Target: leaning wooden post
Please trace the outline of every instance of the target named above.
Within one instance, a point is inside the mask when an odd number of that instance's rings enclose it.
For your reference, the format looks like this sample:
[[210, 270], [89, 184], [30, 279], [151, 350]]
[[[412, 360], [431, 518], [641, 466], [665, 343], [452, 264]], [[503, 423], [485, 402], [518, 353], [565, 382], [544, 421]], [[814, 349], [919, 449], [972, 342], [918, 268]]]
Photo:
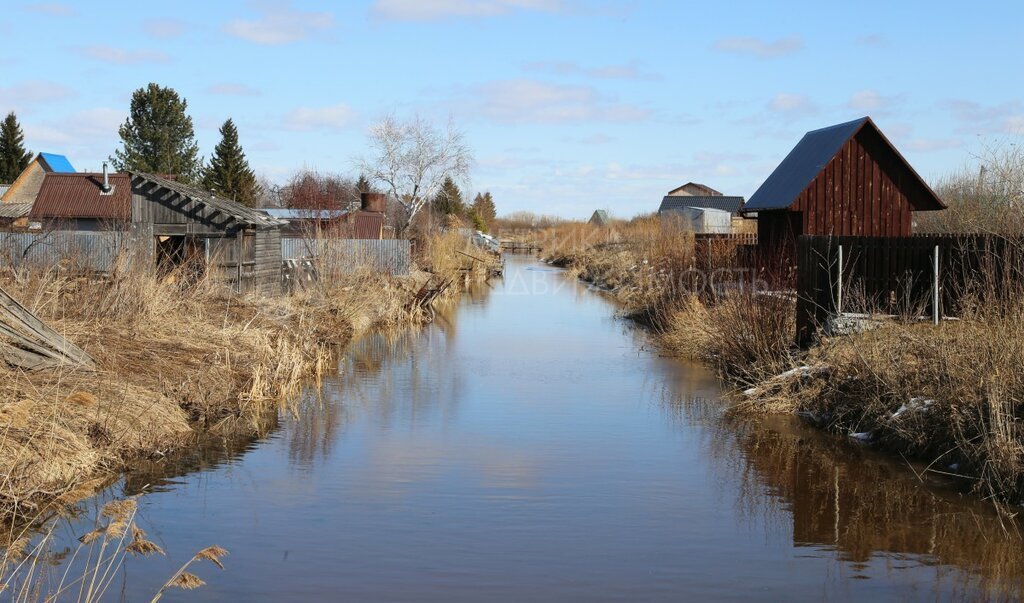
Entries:
[[939, 251], [939, 246], [935, 244], [933, 255], [933, 324], [937, 326], [940, 322], [939, 296], [940, 284]]
[[842, 316], [843, 286], [842, 280], [843, 276], [843, 247], [840, 243], [838, 246], [838, 277], [837, 282], [838, 290], [837, 294], [836, 311], [837, 316]]

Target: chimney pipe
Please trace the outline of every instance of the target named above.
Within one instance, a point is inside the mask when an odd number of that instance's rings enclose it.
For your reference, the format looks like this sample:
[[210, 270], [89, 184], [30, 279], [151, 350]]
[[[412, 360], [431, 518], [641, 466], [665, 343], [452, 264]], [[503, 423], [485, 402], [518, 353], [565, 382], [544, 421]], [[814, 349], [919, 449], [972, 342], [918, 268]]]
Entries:
[[107, 162], [103, 162], [103, 181], [101, 191], [104, 193], [111, 193], [111, 188], [109, 183], [108, 166]]

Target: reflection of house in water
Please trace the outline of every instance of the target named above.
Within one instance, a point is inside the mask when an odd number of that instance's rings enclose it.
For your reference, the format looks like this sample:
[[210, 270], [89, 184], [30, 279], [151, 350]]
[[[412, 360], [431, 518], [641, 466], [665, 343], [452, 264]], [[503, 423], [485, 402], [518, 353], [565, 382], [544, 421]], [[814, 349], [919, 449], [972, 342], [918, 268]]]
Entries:
[[[845, 562], [865, 563], [878, 556], [894, 554], [933, 557], [941, 563], [973, 568], [988, 582], [983, 588], [1007, 588], [1024, 595], [1024, 542], [1017, 536], [1007, 533], [991, 507], [980, 501], [972, 504], [938, 484], [924, 485], [908, 467], [898, 465], [878, 453], [834, 437], [797, 426], [787, 417], [771, 421], [760, 421], [743, 429], [735, 437], [745, 460], [744, 479], [757, 478], [744, 492], [765, 492], [783, 503], [791, 514], [794, 546], [835, 548]], [[1014, 581], [1008, 585], [994, 583], [1004, 577]], [[771, 500], [760, 500], [754, 506], [766, 505], [771, 508]]]

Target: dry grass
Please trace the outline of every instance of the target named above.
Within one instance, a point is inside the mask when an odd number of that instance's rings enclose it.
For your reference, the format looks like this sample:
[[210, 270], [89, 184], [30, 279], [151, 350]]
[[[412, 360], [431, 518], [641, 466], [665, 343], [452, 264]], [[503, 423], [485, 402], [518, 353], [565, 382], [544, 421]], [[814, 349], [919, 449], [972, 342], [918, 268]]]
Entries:
[[61, 370], [29, 373], [0, 366], [0, 517], [37, 518], [52, 503], [62, 503], [80, 495], [84, 479], [117, 470], [136, 457], [154, 455], [186, 443], [200, 431], [261, 433], [269, 410], [286, 403], [331, 368], [335, 348], [375, 325], [395, 325], [413, 320], [404, 307], [412, 284], [377, 274], [333, 275], [324, 286], [292, 296], [268, 298], [233, 295], [211, 280], [164, 278], [128, 269], [115, 270], [106, 280], [75, 278], [58, 269], [43, 272], [7, 273], [0, 285], [49, 324], [80, 345], [98, 361], [99, 371], [89, 373], [70, 366]]

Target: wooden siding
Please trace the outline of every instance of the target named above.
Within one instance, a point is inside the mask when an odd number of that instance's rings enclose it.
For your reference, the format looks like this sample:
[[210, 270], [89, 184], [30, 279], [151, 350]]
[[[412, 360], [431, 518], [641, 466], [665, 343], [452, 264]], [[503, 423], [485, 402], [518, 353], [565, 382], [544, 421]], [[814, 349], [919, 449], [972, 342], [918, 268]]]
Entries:
[[833, 236], [871, 236], [898, 237], [911, 235], [912, 205], [901, 180], [904, 170], [898, 169], [893, 158], [880, 143], [867, 133], [857, 135], [846, 142], [835, 156], [798, 197], [789, 211], [802, 212], [801, 234]]
[[260, 230], [255, 233], [254, 247], [255, 263], [253, 287], [260, 293], [270, 295], [278, 293], [281, 289], [282, 277], [282, 252], [280, 230]]

